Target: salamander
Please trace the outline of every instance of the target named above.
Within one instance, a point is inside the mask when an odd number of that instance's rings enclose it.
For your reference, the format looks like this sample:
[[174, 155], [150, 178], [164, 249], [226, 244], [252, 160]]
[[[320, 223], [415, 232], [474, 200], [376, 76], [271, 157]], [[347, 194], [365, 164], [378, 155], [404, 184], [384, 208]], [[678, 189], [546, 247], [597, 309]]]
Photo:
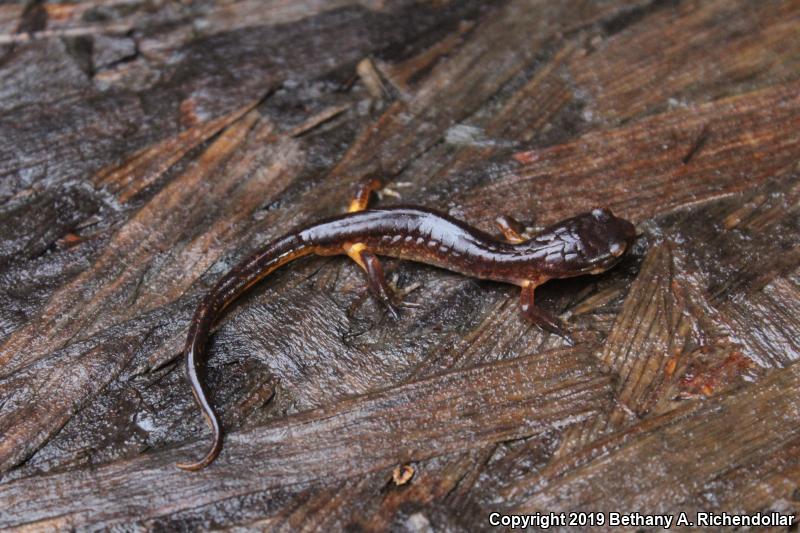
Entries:
[[549, 280], [601, 273], [618, 263], [635, 239], [635, 228], [629, 221], [615, 216], [609, 209], [597, 208], [549, 226], [530, 238], [525, 238], [522, 225], [509, 216], [500, 216], [496, 221], [504, 237], [496, 238], [448, 215], [424, 207], [402, 206], [379, 209], [368, 209], [369, 196], [382, 186], [379, 180], [368, 180], [360, 185], [346, 214], [319, 221], [279, 237], [233, 268], [214, 285], [199, 303], [190, 325], [184, 352], [186, 376], [196, 401], [212, 432], [212, 445], [203, 458], [195, 462], [177, 464], [180, 469], [192, 471], [204, 468], [216, 458], [222, 448], [222, 431], [198, 373], [206, 358], [205, 347], [213, 325], [225, 308], [250, 287], [286, 263], [307, 255], [348, 255], [363, 270], [370, 291], [392, 316], [398, 317], [398, 307], [377, 256], [385, 256], [425, 263], [472, 277], [514, 284], [521, 288], [520, 307], [524, 318], [552, 332], [566, 336], [566, 329], [560, 320], [534, 304], [534, 288]]

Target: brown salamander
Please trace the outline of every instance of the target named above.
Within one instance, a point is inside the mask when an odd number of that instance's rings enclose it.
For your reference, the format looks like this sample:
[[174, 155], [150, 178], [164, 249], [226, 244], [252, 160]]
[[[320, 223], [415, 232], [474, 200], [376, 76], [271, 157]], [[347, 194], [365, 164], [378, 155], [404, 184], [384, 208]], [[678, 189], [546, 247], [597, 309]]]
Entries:
[[204, 386], [199, 377], [199, 367], [205, 363], [205, 348], [212, 326], [226, 307], [251, 286], [281, 266], [301, 256], [346, 254], [354, 260], [365, 273], [370, 290], [394, 317], [399, 314], [377, 256], [382, 255], [425, 263], [473, 277], [511, 283], [521, 287], [521, 310], [525, 318], [546, 329], [563, 335], [566, 331], [560, 320], [534, 305], [534, 288], [548, 280], [600, 273], [612, 267], [631, 246], [635, 237], [634, 226], [626, 220], [614, 216], [610, 210], [599, 208], [552, 225], [529, 239], [523, 238], [521, 225], [507, 216], [496, 219], [504, 236], [501, 240], [441, 213], [426, 208], [411, 206], [367, 210], [369, 195], [381, 186], [376, 179], [362, 185], [351, 203], [348, 214], [323, 220], [289, 233], [273, 241], [225, 274], [199, 303], [191, 323], [185, 348], [186, 374], [197, 402], [213, 434], [213, 443], [206, 456], [197, 462], [177, 464], [180, 469], [197, 470], [209, 465], [221, 451], [222, 435], [219, 422], [207, 399]]

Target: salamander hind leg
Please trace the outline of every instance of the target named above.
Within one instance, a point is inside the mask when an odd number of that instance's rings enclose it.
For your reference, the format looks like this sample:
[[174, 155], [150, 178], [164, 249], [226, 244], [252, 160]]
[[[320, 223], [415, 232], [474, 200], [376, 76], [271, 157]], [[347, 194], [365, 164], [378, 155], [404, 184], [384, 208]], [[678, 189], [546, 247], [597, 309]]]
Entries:
[[526, 239], [523, 235], [525, 229], [523, 225], [515, 219], [506, 215], [500, 215], [495, 219], [495, 223], [499, 228], [507, 241], [513, 244], [517, 244], [525, 241]]
[[[380, 262], [375, 254], [363, 243], [348, 243], [343, 246], [345, 253], [359, 265], [366, 275], [370, 291], [388, 310], [392, 317], [396, 319], [400, 316], [398, 306], [395, 302], [394, 292], [387, 282]], [[359, 184], [348, 208], [348, 213], [354, 213], [367, 209], [370, 197], [374, 193], [386, 192], [380, 179], [369, 177]], [[412, 307], [412, 304], [401, 304], [405, 307]]]
[[535, 305], [534, 300], [534, 293], [535, 289], [539, 283], [534, 281], [529, 281], [522, 285], [520, 298], [521, 310], [523, 317], [527, 320], [546, 330], [556, 334], [571, 342], [573, 341], [569, 334], [565, 325], [561, 320], [544, 310]]
[[[387, 309], [394, 318], [399, 318], [399, 311], [394, 302], [392, 290], [387, 283], [379, 259], [362, 243], [349, 243], [344, 245], [344, 250], [349, 257], [354, 260], [365, 273], [370, 291]], [[371, 194], [380, 190], [383, 182], [376, 178], [367, 178], [359, 184], [348, 208], [348, 212], [352, 213], [362, 211], [367, 208]]]
[[348, 208], [348, 212], [351, 213], [365, 210], [368, 206], [371, 194], [380, 190], [382, 186], [382, 183], [380, 179], [370, 177], [363, 180], [358, 186]]
[[394, 299], [393, 291], [386, 281], [384, 273], [379, 260], [376, 255], [372, 252], [362, 243], [344, 245], [344, 249], [348, 256], [356, 262], [366, 275], [370, 291], [395, 319], [399, 319], [399, 311]]

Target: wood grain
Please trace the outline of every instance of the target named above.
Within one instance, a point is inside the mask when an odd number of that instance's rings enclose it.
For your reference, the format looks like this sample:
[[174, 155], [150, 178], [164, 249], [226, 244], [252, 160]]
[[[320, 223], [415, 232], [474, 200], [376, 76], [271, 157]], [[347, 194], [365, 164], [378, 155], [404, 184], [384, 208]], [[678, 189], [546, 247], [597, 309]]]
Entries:
[[[457, 371], [305, 413], [262, 428], [228, 436], [226, 452], [214, 466], [194, 476], [187, 476], [173, 466], [176, 458], [201, 452], [203, 443], [117, 463], [93, 471], [58, 474], [44, 478], [25, 479], [2, 485], [1, 499], [9, 504], [0, 515], [0, 526], [79, 527], [89, 524], [111, 526], [119, 517], [119, 509], [124, 507], [144, 521], [164, 515], [259, 491], [318, 480], [335, 481], [389, 468], [393, 465], [471, 448], [474, 444], [518, 438], [569, 425], [591, 416], [609, 399], [608, 379], [590, 368], [585, 349], [555, 351]], [[150, 494], [154, 487], [163, 497], [154, 500]], [[259, 462], [259, 472], [250, 467], [253, 461]]]
[[[413, 530], [483, 531], [491, 511], [612, 510], [648, 513], [702, 510], [798, 513], [797, 361], [800, 356], [800, 155], [799, 4], [796, 0], [548, 1], [215, 0], [202, 2], [94, 1], [0, 5], [0, 525], [22, 529], [74, 529]], [[378, 173], [401, 198], [384, 193], [375, 205], [414, 203], [436, 207], [492, 233], [497, 214], [512, 215], [535, 228], [601, 204], [636, 222], [639, 238], [621, 264], [603, 275], [548, 283], [537, 289], [537, 303], [568, 322], [574, 346], [519, 319], [516, 289], [402, 261], [384, 260], [389, 279], [410, 305], [396, 322], [369, 296], [360, 270], [344, 258], [305, 258], [258, 284], [221, 318], [209, 346], [208, 383], [228, 436], [221, 460], [194, 477], [173, 469], [174, 461], [201, 453], [208, 434], [181, 374], [180, 352], [193, 307], [204, 292], [237, 261], [298, 224], [343, 212], [359, 178]], [[401, 486], [391, 481], [393, 468], [408, 463], [415, 475]]]

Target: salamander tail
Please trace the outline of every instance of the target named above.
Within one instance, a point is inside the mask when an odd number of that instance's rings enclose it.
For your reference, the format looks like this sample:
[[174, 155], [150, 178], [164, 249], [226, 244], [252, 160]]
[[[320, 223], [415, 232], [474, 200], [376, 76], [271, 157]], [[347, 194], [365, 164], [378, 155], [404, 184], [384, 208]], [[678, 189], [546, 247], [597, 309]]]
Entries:
[[196, 401], [200, 408], [208, 425], [212, 432], [212, 445], [204, 457], [198, 461], [186, 463], [177, 463], [176, 466], [181, 469], [188, 471], [197, 471], [209, 465], [217, 457], [221, 450], [222, 446], [222, 431], [217, 417], [207, 399], [204, 389], [197, 375], [197, 367], [195, 359], [195, 349], [189, 349], [186, 356], [187, 360], [186, 370], [187, 378], [191, 384]]

